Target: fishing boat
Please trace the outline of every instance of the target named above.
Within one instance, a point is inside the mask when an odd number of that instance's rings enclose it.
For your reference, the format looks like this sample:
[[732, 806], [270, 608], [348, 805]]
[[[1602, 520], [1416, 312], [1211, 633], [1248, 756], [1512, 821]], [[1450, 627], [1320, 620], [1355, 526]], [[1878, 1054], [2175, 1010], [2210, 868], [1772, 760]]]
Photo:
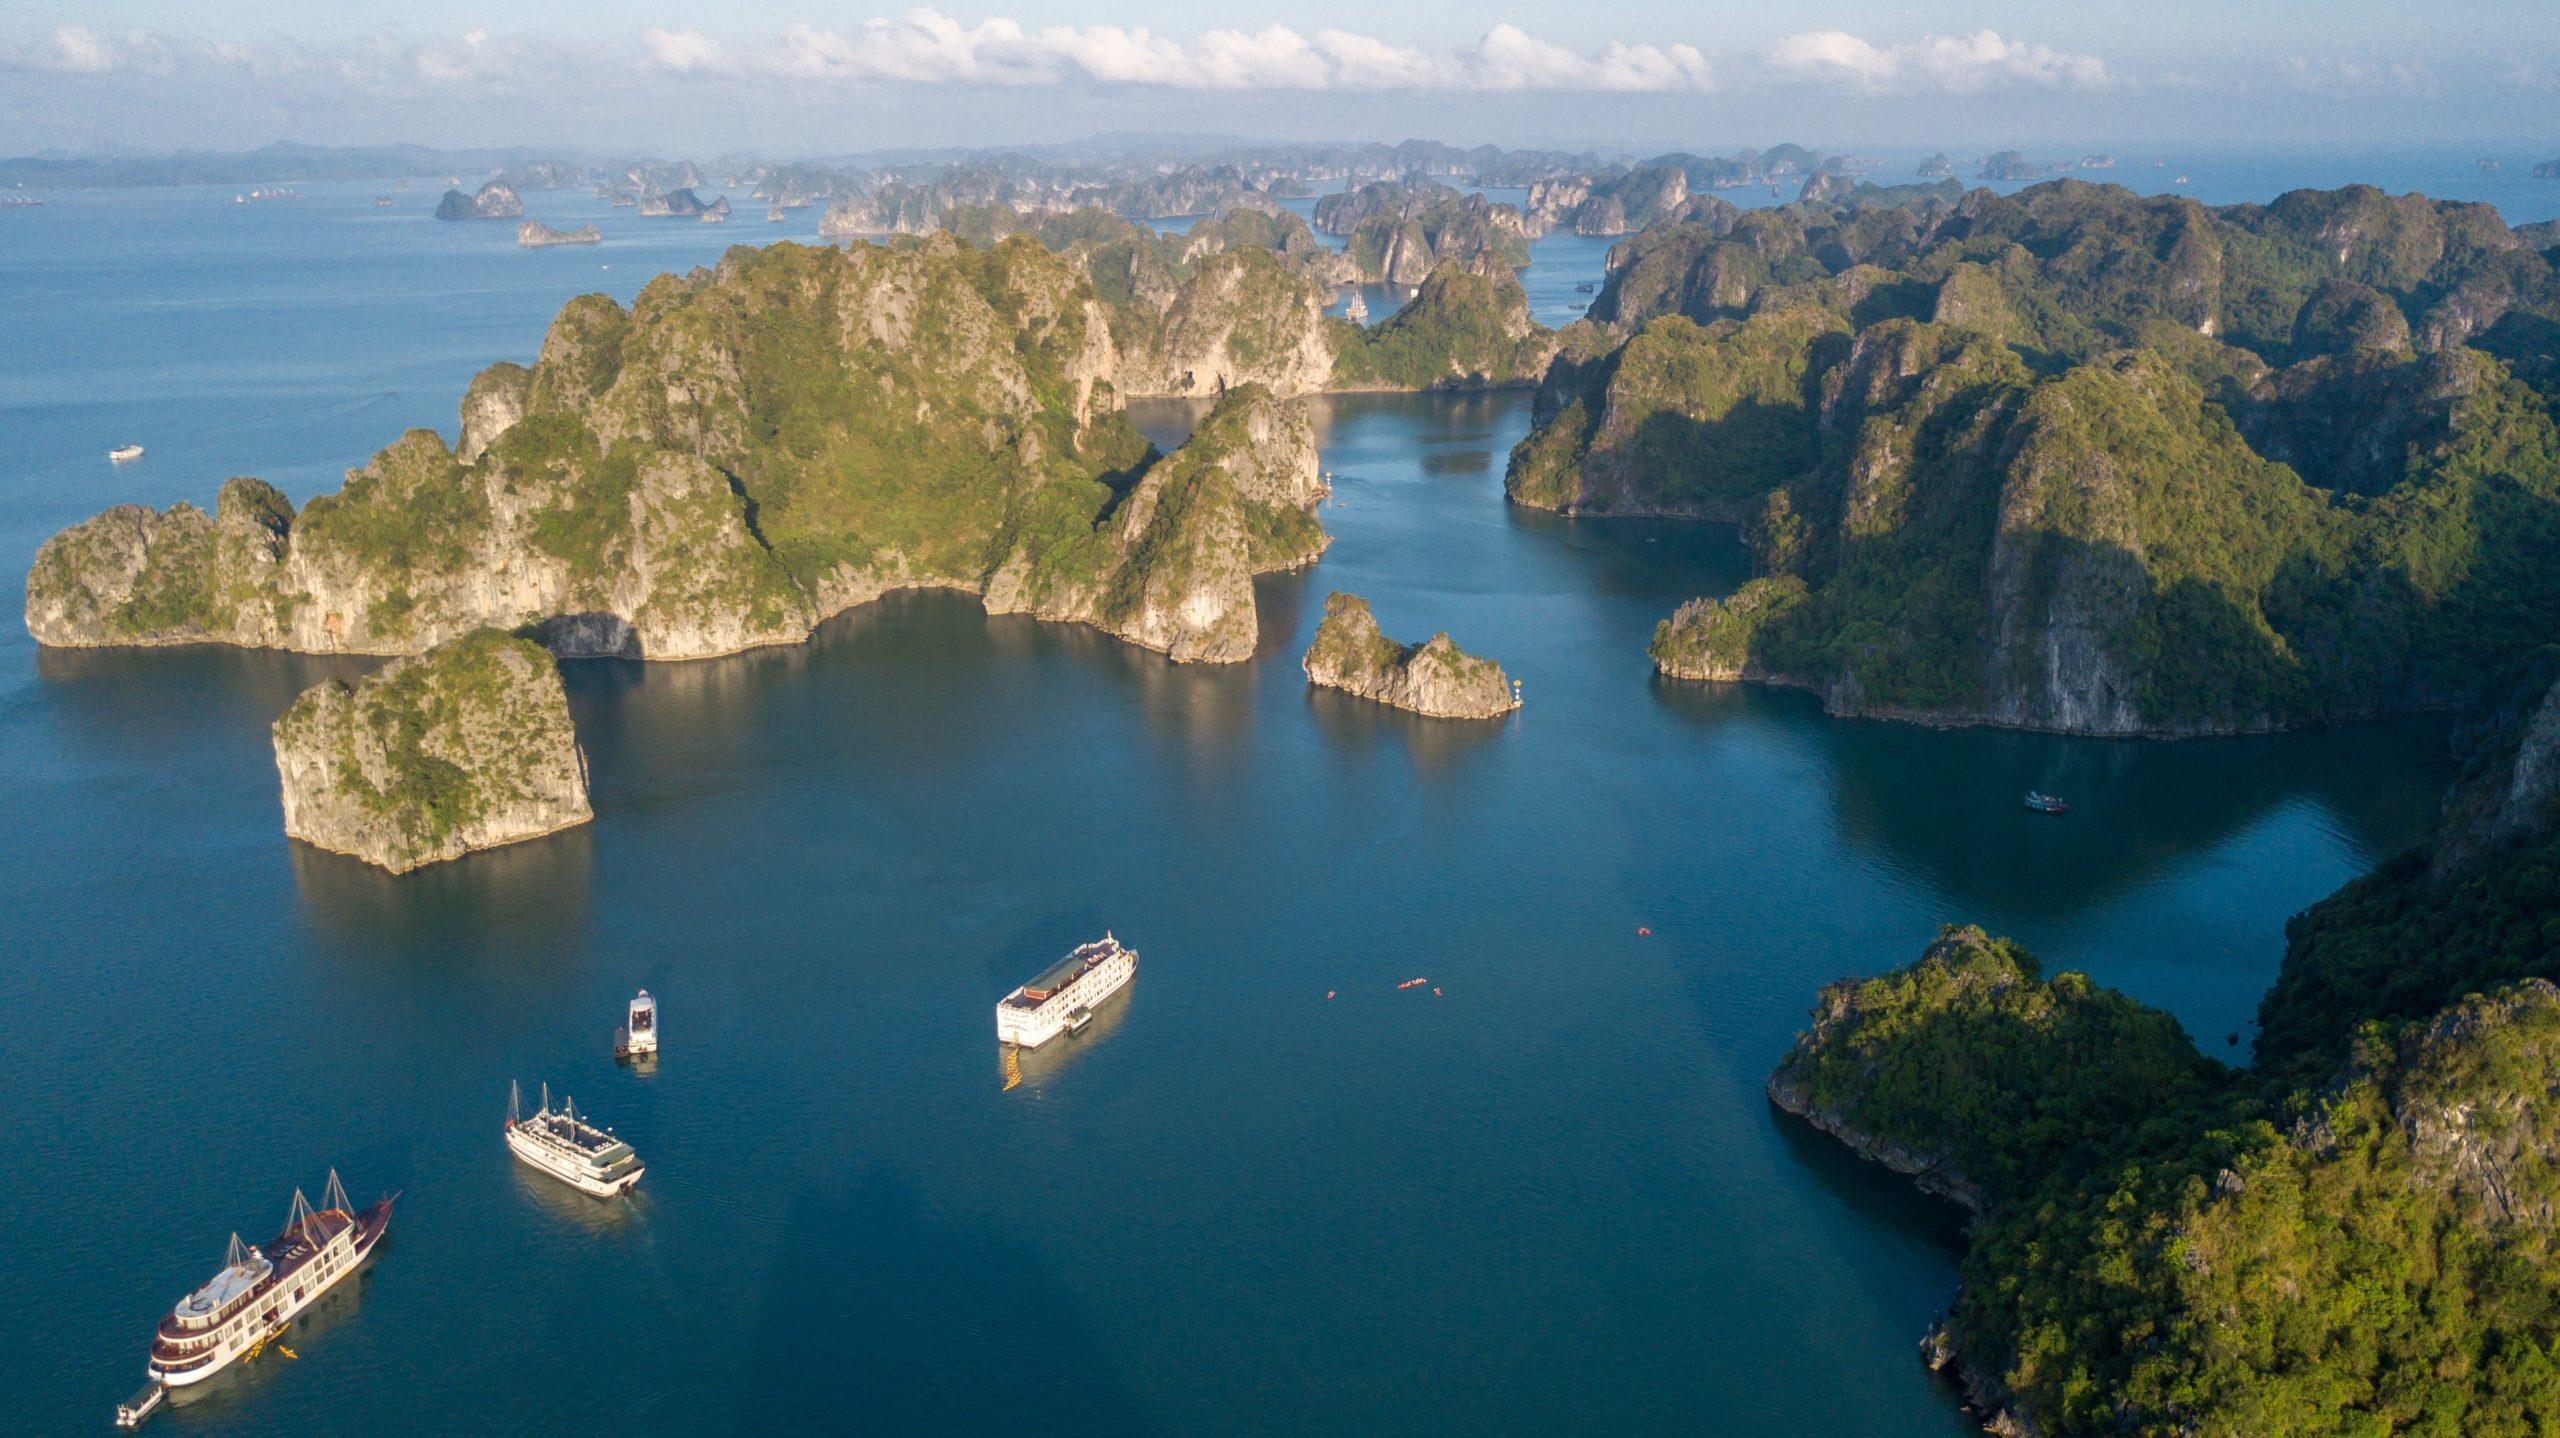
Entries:
[[613, 1053], [617, 1061], [634, 1062], [654, 1060], [658, 1053], [659, 1037], [654, 998], [645, 990], [641, 990], [628, 1006], [626, 1025], [616, 1031]]
[[2057, 815], [2067, 812], [2068, 808], [2067, 802], [2058, 796], [2031, 789], [2025, 796], [2024, 805], [2028, 810], [2039, 813]]
[[593, 1197], [610, 1198], [626, 1193], [639, 1182], [646, 1169], [630, 1145], [616, 1138], [609, 1129], [597, 1128], [576, 1112], [573, 1100], [564, 1099], [561, 1109], [552, 1109], [546, 1084], [542, 1089], [540, 1110], [529, 1118], [520, 1115], [520, 1088], [512, 1082], [505, 1138], [512, 1153], [530, 1166]]
[[121, 463], [142, 457], [145, 451], [143, 447], [137, 444], [126, 444], [111, 449], [108, 453], [108, 458], [113, 462]]
[[238, 1359], [253, 1357], [302, 1311], [353, 1272], [368, 1258], [386, 1231], [394, 1199], [388, 1195], [361, 1212], [354, 1212], [334, 1169], [316, 1210], [297, 1189], [282, 1232], [263, 1248], [244, 1245], [234, 1233], [222, 1267], [212, 1279], [183, 1298], [159, 1324], [149, 1352], [146, 1389], [117, 1410], [121, 1426], [137, 1425], [159, 1403], [153, 1389], [183, 1387], [204, 1381]]
[[996, 1025], [1000, 1044], [1034, 1049], [1063, 1033], [1080, 1033], [1092, 1020], [1094, 1008], [1132, 980], [1138, 956], [1106, 931], [1105, 939], [1079, 946], [1032, 981], [1010, 992], [996, 1005]]

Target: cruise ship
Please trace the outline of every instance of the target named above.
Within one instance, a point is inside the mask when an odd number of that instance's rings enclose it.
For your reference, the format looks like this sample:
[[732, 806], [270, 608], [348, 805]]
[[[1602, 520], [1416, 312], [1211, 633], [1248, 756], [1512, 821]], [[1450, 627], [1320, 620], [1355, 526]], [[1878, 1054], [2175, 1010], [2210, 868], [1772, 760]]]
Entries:
[[996, 1006], [996, 1030], [1001, 1043], [1022, 1048], [1036, 1048], [1063, 1033], [1080, 1032], [1092, 1019], [1093, 1008], [1131, 982], [1139, 955], [1106, 933], [1105, 939], [1080, 946], [1029, 983], [1010, 992]]
[[534, 1116], [520, 1117], [520, 1089], [511, 1082], [509, 1114], [505, 1130], [506, 1142], [515, 1156], [532, 1167], [594, 1197], [609, 1198], [627, 1192], [639, 1182], [646, 1168], [631, 1147], [607, 1131], [593, 1126], [576, 1113], [573, 1101], [564, 1099], [562, 1109], [552, 1110], [546, 1084], [542, 1091], [542, 1106]]
[[150, 1382], [174, 1388], [200, 1383], [243, 1356], [255, 1354], [299, 1313], [364, 1263], [386, 1231], [394, 1198], [387, 1196], [361, 1212], [353, 1211], [335, 1171], [330, 1171], [321, 1207], [315, 1210], [297, 1189], [283, 1231], [266, 1247], [245, 1246], [234, 1233], [223, 1267], [211, 1280], [179, 1301], [170, 1316], [160, 1322], [151, 1348], [146, 1374]]

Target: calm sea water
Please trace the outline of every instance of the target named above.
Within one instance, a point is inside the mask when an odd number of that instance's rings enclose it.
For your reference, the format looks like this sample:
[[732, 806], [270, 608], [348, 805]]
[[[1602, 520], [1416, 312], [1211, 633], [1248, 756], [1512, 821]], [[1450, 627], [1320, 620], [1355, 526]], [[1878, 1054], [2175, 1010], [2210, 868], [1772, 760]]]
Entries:
[[[1827, 721], [1803, 695], [1657, 683], [1641, 652], [1655, 619], [1745, 573], [1729, 532], [1524, 515], [1501, 501], [1502, 455], [1527, 424], [1519, 397], [1347, 400], [1321, 410], [1335, 546], [1314, 572], [1265, 582], [1259, 661], [1186, 669], [1084, 630], [999, 618], [954, 595], [895, 596], [830, 623], [810, 645], [691, 665], [576, 664], [565, 671], [596, 786], [594, 826], [397, 879], [283, 840], [267, 726], [302, 686], [362, 664], [222, 651], [50, 654], [0, 625], [0, 1222], [8, 1432], [89, 1432], [137, 1384], [151, 1323], [213, 1268], [232, 1230], [258, 1241], [335, 1164], [358, 1197], [403, 1191], [388, 1245], [277, 1357], [190, 1394], [156, 1431], [258, 1435], [781, 1431], [1953, 1433], [1969, 1427], [1912, 1347], [1955, 1281], [1950, 1213], [1772, 1116], [1759, 1089], [1822, 981], [1908, 961], [1942, 921], [1977, 920], [2174, 1011], [2213, 1053], [2234, 1053], [2292, 912], [2422, 831], [2447, 774], [2436, 724], [2170, 747]], [[442, 427], [478, 364], [530, 356], [559, 302], [815, 224], [649, 222], [570, 194], [528, 197], [540, 218], [605, 225], [604, 247], [518, 252], [509, 225], [431, 222], [432, 192], [313, 186], [305, 201], [241, 207], [202, 189], [75, 195], [0, 217], [0, 582], [14, 595], [42, 537], [117, 500], [210, 502], [223, 476], [256, 472], [307, 498], [408, 425]], [[1524, 680], [1527, 709], [1495, 725], [1432, 724], [1306, 688], [1295, 661], [1331, 588], [1366, 594], [1392, 634], [1447, 630]], [[639, 1146], [651, 1173], [632, 1201], [601, 1205], [526, 1178], [498, 1138], [508, 1079], [563, 1088]], [[1084, 1037], [1027, 1059], [1012, 1089], [991, 1037], [992, 1002], [1069, 945], [1111, 928], [1145, 955], [1137, 982]], [[667, 1054], [647, 1077], [606, 1057], [622, 1001], [643, 985], [662, 999]], [[2017, 807], [2031, 785], [2072, 797], [2065, 821]]]

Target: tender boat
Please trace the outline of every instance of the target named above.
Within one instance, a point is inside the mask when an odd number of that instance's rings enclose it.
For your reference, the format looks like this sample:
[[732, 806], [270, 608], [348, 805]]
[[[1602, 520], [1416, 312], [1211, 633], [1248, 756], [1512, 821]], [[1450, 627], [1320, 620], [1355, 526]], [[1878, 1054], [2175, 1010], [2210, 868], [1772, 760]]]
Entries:
[[515, 1156], [537, 1170], [594, 1197], [611, 1198], [627, 1192], [639, 1182], [646, 1169], [630, 1145], [616, 1138], [609, 1129], [596, 1128], [575, 1112], [573, 1101], [564, 1099], [561, 1110], [551, 1108], [547, 1087], [542, 1088], [542, 1106], [533, 1117], [520, 1117], [520, 1089], [511, 1082], [509, 1114], [505, 1129], [506, 1142]]
[[1138, 956], [1107, 932], [1105, 939], [1080, 946], [1030, 982], [1010, 992], [996, 1007], [996, 1025], [1000, 1044], [1034, 1049], [1062, 1033], [1079, 1033], [1092, 1021], [1094, 1007], [1132, 981]]
[[629, 1004], [626, 1025], [617, 1030], [613, 1052], [617, 1061], [634, 1062], [654, 1060], [658, 1053], [659, 1037], [654, 998], [645, 990], [641, 990]]
[[2031, 790], [2025, 795], [2024, 806], [2031, 811], [2039, 813], [2057, 815], [2067, 812], [2068, 804], [2059, 796]]
[[145, 452], [144, 448], [137, 444], [126, 444], [111, 449], [108, 453], [110, 461], [119, 463], [141, 458]]
[[[212, 1279], [182, 1299], [158, 1326], [145, 1372], [150, 1385], [177, 1388], [202, 1382], [240, 1358], [253, 1357], [303, 1310], [364, 1263], [386, 1231], [394, 1199], [388, 1195], [360, 1213], [353, 1210], [333, 1169], [318, 1210], [297, 1189], [282, 1232], [264, 1248], [244, 1245], [234, 1233], [223, 1266]], [[139, 1424], [158, 1403], [150, 1386], [117, 1412], [120, 1426]]]

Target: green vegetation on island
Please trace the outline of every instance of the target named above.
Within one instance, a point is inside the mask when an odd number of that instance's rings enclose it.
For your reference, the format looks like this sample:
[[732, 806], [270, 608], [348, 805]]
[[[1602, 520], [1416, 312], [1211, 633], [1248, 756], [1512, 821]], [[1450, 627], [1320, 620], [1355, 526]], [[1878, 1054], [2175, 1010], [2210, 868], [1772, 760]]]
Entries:
[[2279, 981], [2265, 1002], [2257, 1066], [2233, 1071], [2200, 1056], [2172, 1019], [2070, 973], [2048, 977], [2020, 949], [1974, 930], [1951, 929], [1910, 969], [1825, 989], [1808, 1031], [1769, 1082], [1777, 1104], [1976, 1211], [1959, 1294], [1929, 1346], [1933, 1361], [1960, 1364], [1977, 1410], [2005, 1431], [2047, 1434], [2536, 1434], [2560, 1421], [2560, 1001], [2560, 839], [2553, 826], [2560, 746], [2560, 688], [2508, 707], [2454, 799], [2433, 849], [2388, 864], [2296, 921]]
[[1311, 683], [1436, 718], [1494, 718], [1520, 707], [1510, 682], [1499, 663], [1463, 652], [1443, 631], [1421, 645], [1405, 645], [1383, 635], [1367, 602], [1354, 594], [1336, 592], [1328, 597], [1321, 624], [1301, 664]]
[[305, 692], [272, 726], [288, 835], [399, 872], [583, 823], [591, 819], [584, 761], [576, 743], [563, 687], [551, 654], [539, 645], [485, 628], [397, 661], [352, 684], [332, 679]]
[[2182, 734], [2254, 731], [2476, 702], [2514, 678], [2518, 659], [2560, 627], [2560, 580], [2532, 558], [2560, 540], [2560, 379], [2547, 336], [2560, 330], [2560, 275], [2485, 208], [2347, 189], [2219, 210], [2069, 181], [1901, 206], [1809, 205], [1660, 227], [1626, 241], [1583, 332], [1567, 331], [1506, 484], [1516, 502], [1575, 512], [1685, 515], [1742, 523], [1762, 574], [1789, 587], [1752, 593], [1747, 625], [1715, 603], [1686, 606], [1655, 646], [1669, 674], [1778, 680], [1815, 689], [1833, 711], [2098, 733]]
[[[67, 645], [215, 642], [321, 651], [413, 653], [483, 626], [532, 629], [561, 652], [685, 658], [801, 639], [818, 620], [893, 587], [967, 588], [994, 606], [1096, 624], [1184, 657], [1242, 658], [1231, 639], [1202, 643], [1195, 628], [1252, 634], [1250, 574], [1320, 549], [1313, 437], [1303, 417], [1257, 386], [1236, 386], [1175, 457], [1158, 459], [1118, 405], [1120, 370], [1104, 308], [1076, 268], [1024, 238], [977, 250], [941, 237], [892, 247], [735, 249], [716, 270], [653, 279], [630, 310], [593, 295], [564, 307], [533, 366], [495, 365], [470, 387], [458, 451], [431, 432], [413, 431], [298, 513], [267, 485], [234, 480], [216, 514], [122, 506], [54, 538], [41, 549], [28, 579], [27, 623], [40, 642]], [[1191, 553], [1194, 538], [1215, 558], [1166, 576], [1146, 572], [1157, 556]], [[1205, 488], [1205, 502], [1139, 506], [1152, 495]], [[1230, 529], [1272, 540], [1238, 550], [1221, 537]], [[1185, 538], [1165, 531], [1190, 517], [1213, 533]]]

